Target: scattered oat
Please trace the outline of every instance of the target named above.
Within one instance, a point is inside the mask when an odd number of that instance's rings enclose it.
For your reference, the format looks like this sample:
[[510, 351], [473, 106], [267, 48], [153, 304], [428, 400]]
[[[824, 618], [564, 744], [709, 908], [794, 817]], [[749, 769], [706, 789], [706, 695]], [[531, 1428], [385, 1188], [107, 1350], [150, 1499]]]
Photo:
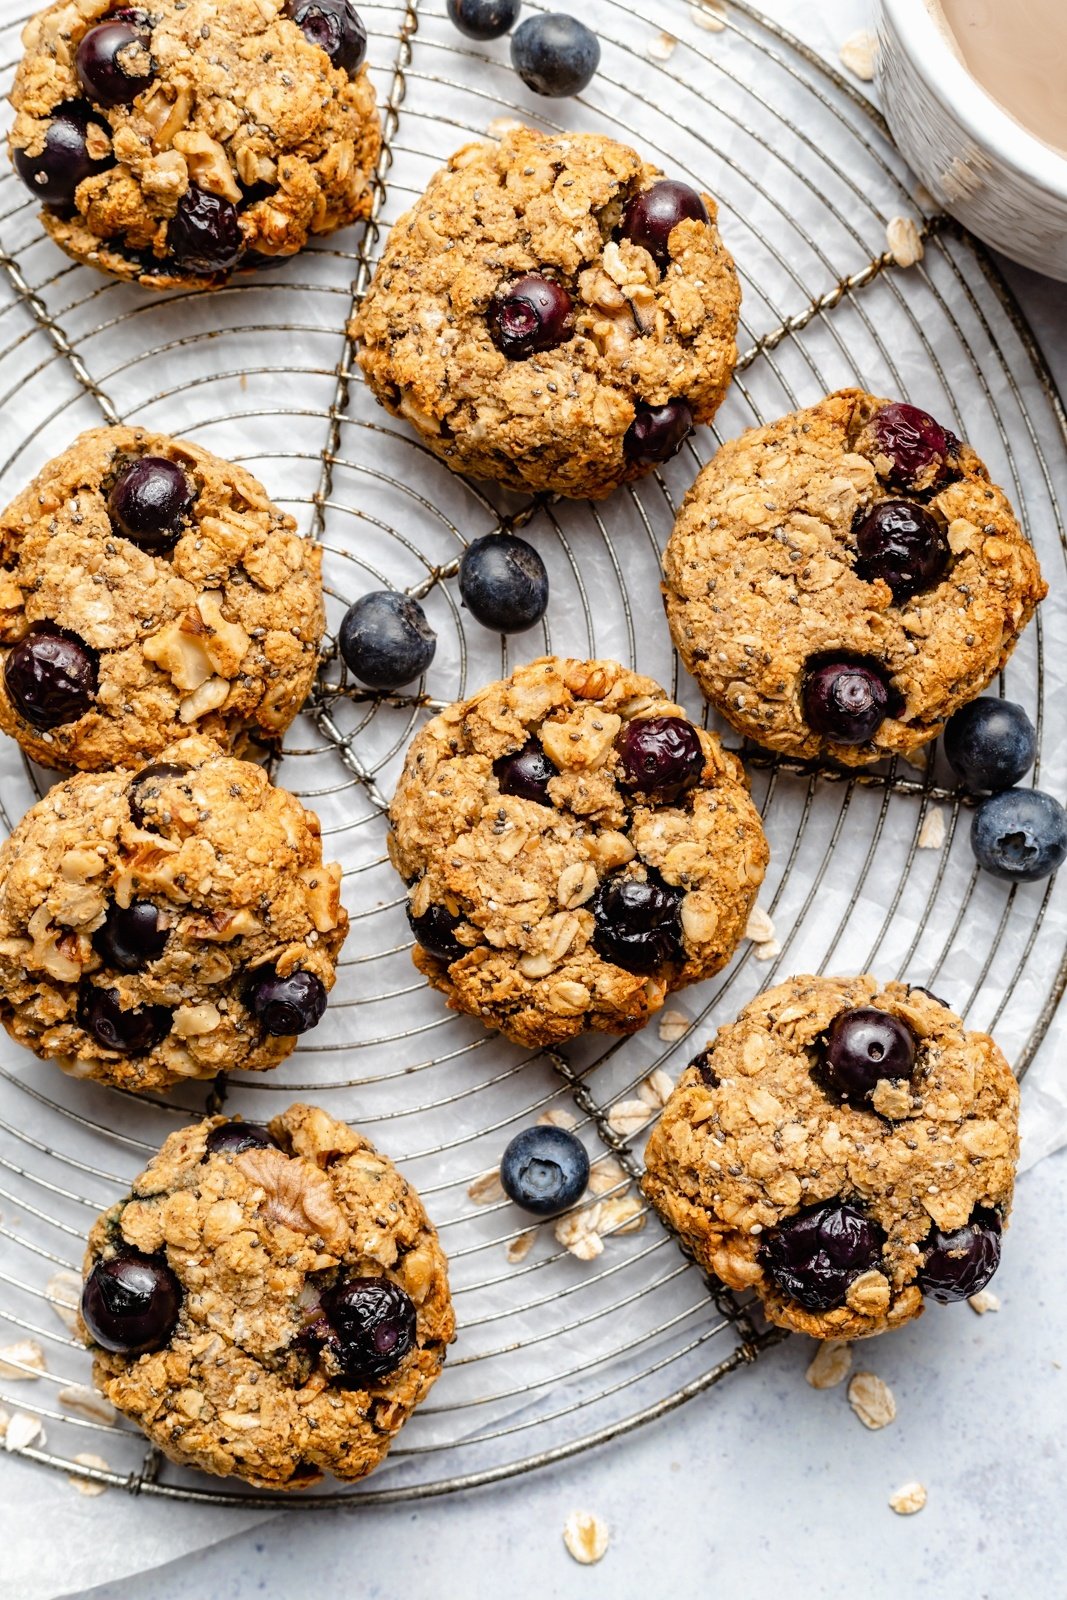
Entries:
[[676, 1043], [684, 1037], [689, 1028], [691, 1020], [684, 1011], [673, 1009], [665, 1009], [660, 1013], [658, 1023], [658, 1034], [661, 1041], [670, 1044]]
[[498, 1169], [493, 1169], [482, 1174], [469, 1185], [467, 1192], [470, 1199], [478, 1206], [490, 1205], [505, 1199], [505, 1193], [501, 1184]]
[[839, 57], [843, 65], [858, 78], [865, 82], [874, 81], [877, 47], [877, 37], [869, 30], [860, 30], [849, 37], [840, 48]]
[[917, 843], [920, 849], [940, 849], [944, 843], [946, 835], [946, 827], [944, 813], [942, 807], [933, 807], [928, 811], [920, 830]]
[[677, 47], [678, 41], [676, 37], [664, 31], [650, 41], [646, 47], [647, 53], [652, 59], [663, 61], [669, 60]]
[[968, 1303], [973, 1311], [980, 1315], [992, 1312], [999, 1312], [1001, 1305], [999, 1297], [990, 1290], [984, 1289], [967, 1298]]
[[663, 1109], [673, 1093], [674, 1083], [669, 1074], [663, 1068], [657, 1068], [638, 1085], [637, 1094], [640, 1100], [655, 1110]]
[[936, 212], [940, 209], [935, 198], [927, 187], [922, 182], [917, 182], [911, 191], [914, 202], [917, 208], [924, 213], [931, 212]]
[[43, 1447], [45, 1440], [43, 1425], [40, 1418], [30, 1413], [18, 1411], [11, 1416], [6, 1428], [4, 1438], [5, 1451], [16, 1452], [35, 1444]]
[[11, 1416], [5, 1407], [0, 1407], [0, 1442], [5, 1438], [9, 1424], [11, 1420]]
[[78, 1412], [92, 1420], [108, 1426], [113, 1426], [119, 1416], [116, 1409], [103, 1395], [85, 1385], [73, 1384], [60, 1389], [58, 1397], [59, 1402], [65, 1409]]
[[67, 1269], [61, 1269], [52, 1275], [46, 1286], [46, 1297], [60, 1320], [69, 1331], [76, 1332], [78, 1327], [78, 1311], [82, 1290], [82, 1280], [78, 1274]]
[[561, 1108], [551, 1108], [542, 1113], [538, 1120], [538, 1125], [548, 1125], [567, 1130], [572, 1130], [578, 1125], [578, 1118], [568, 1110]]
[[763, 943], [773, 939], [775, 932], [774, 922], [766, 910], [757, 904], [749, 914], [744, 936], [755, 943]]
[[520, 129], [524, 126], [520, 120], [510, 117], [499, 117], [493, 119], [488, 123], [486, 131], [490, 138], [497, 140], [502, 140], [506, 134]]
[[927, 1493], [925, 1486], [916, 1480], [903, 1485], [890, 1496], [889, 1504], [893, 1511], [899, 1515], [912, 1515], [922, 1510], [926, 1503]]
[[698, 0], [690, 8], [690, 17], [697, 26], [705, 31], [714, 32], [722, 32], [726, 26], [721, 7], [716, 0]]
[[590, 1171], [589, 1188], [592, 1193], [599, 1196], [629, 1182], [628, 1175], [619, 1163], [612, 1157], [604, 1157], [593, 1164]]
[[563, 1539], [569, 1554], [582, 1565], [594, 1564], [602, 1559], [608, 1547], [609, 1535], [606, 1523], [594, 1513], [586, 1511], [574, 1511], [568, 1515], [563, 1528]]
[[646, 1226], [647, 1214], [643, 1201], [636, 1194], [624, 1194], [604, 1200], [599, 1207], [598, 1231], [602, 1234], [621, 1235], [639, 1232]]
[[628, 1138], [646, 1125], [652, 1116], [652, 1109], [643, 1099], [631, 1099], [619, 1102], [610, 1109], [608, 1116], [608, 1123], [612, 1130], [622, 1138]]
[[753, 952], [757, 961], [766, 962], [771, 960], [781, 953], [781, 943], [776, 939], [772, 939], [753, 945]]
[[[106, 1492], [108, 1485], [95, 1480], [71, 1474], [67, 1480], [84, 1496], [97, 1496]], [[109, 1471], [109, 1463], [99, 1455], [86, 1452], [74, 1456], [74, 1461], [84, 1466], [103, 1471]]]
[[891, 1391], [884, 1381], [871, 1372], [861, 1371], [855, 1374], [849, 1384], [847, 1393], [849, 1402], [855, 1414], [868, 1429], [877, 1430], [889, 1425], [896, 1417], [896, 1403]]
[[0, 1347], [0, 1377], [12, 1380], [33, 1380], [47, 1370], [44, 1353], [39, 1343], [30, 1339], [25, 1339]]
[[524, 1232], [509, 1242], [506, 1253], [508, 1262], [512, 1264], [517, 1264], [524, 1260], [536, 1239], [538, 1231], [536, 1227]]
[[886, 237], [889, 251], [897, 265], [903, 268], [909, 268], [922, 259], [924, 254], [924, 245], [916, 222], [910, 217], [897, 216], [891, 219], [886, 230]]
[[847, 1340], [828, 1340], [820, 1343], [819, 1348], [806, 1371], [806, 1382], [815, 1389], [824, 1390], [838, 1386], [849, 1374], [852, 1364], [852, 1346]]
[[578, 1259], [585, 1261], [593, 1260], [603, 1252], [604, 1245], [598, 1231], [602, 1205], [598, 1203], [593, 1206], [569, 1213], [558, 1219], [554, 1226], [556, 1241]]
[[922, 746], [907, 752], [901, 752], [901, 756], [905, 763], [920, 772], [925, 772], [928, 768], [931, 751], [930, 746]]

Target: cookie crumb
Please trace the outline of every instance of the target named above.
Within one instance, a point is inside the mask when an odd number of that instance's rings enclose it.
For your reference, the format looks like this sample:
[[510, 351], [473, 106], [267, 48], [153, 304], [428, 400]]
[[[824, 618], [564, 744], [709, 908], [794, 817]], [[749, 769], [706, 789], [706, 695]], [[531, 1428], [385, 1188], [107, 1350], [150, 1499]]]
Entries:
[[521, 130], [524, 125], [517, 119], [510, 117], [499, 117], [491, 120], [486, 127], [486, 132], [489, 137], [498, 141], [509, 133]]
[[889, 1498], [889, 1505], [896, 1514], [904, 1516], [914, 1514], [922, 1510], [926, 1503], [927, 1493], [925, 1486], [916, 1480], [900, 1486]]
[[32, 1381], [47, 1370], [43, 1349], [35, 1340], [25, 1339], [0, 1347], [0, 1377], [13, 1381]]
[[849, 37], [841, 46], [839, 52], [839, 59], [846, 68], [862, 81], [869, 82], [874, 80], [878, 46], [877, 37], [869, 30], [860, 30]]
[[648, 54], [653, 60], [665, 61], [669, 60], [673, 54], [678, 44], [677, 38], [663, 30], [658, 36], [650, 40], [646, 48]]
[[499, 1169], [492, 1169], [475, 1178], [467, 1190], [468, 1197], [478, 1206], [490, 1205], [505, 1200], [505, 1193], [500, 1181]]
[[856, 1373], [850, 1381], [847, 1393], [850, 1406], [863, 1425], [871, 1430], [878, 1430], [892, 1423], [896, 1415], [896, 1404], [892, 1392], [882, 1379], [867, 1370]]
[[852, 1346], [848, 1341], [836, 1340], [826, 1340], [821, 1343], [805, 1374], [806, 1380], [811, 1387], [820, 1390], [836, 1387], [848, 1376], [852, 1365]]
[[891, 219], [886, 230], [886, 238], [889, 251], [897, 265], [903, 268], [909, 268], [921, 260], [924, 254], [924, 245], [916, 222], [910, 217], [898, 216]]
[[538, 1230], [533, 1228], [519, 1235], [508, 1244], [506, 1254], [509, 1264], [517, 1264], [524, 1260], [536, 1239]]
[[943, 808], [934, 807], [927, 813], [920, 830], [917, 843], [919, 849], [940, 849], [944, 843], [946, 836], [946, 826]]
[[597, 1514], [587, 1511], [574, 1511], [568, 1515], [563, 1528], [563, 1540], [568, 1552], [577, 1563], [585, 1565], [594, 1564], [602, 1559], [608, 1548], [609, 1534], [606, 1523]]
[[688, 1031], [691, 1020], [683, 1011], [675, 1009], [666, 1009], [660, 1013], [658, 1024], [658, 1034], [661, 1041], [672, 1044], [680, 1041]]
[[968, 1304], [975, 1313], [983, 1315], [989, 1312], [999, 1312], [1001, 1305], [999, 1297], [990, 1290], [984, 1289], [968, 1297]]
[[717, 0], [698, 0], [690, 8], [690, 15], [695, 25], [705, 31], [712, 32], [722, 32], [726, 26], [721, 7]]

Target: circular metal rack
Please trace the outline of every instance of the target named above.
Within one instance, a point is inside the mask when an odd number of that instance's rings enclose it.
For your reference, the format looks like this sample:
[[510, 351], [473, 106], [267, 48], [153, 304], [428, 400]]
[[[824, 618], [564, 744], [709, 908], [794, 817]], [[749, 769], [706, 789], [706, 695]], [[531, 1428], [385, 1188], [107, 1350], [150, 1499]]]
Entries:
[[[672, 1000], [668, 1023], [625, 1041], [587, 1040], [564, 1055], [527, 1055], [446, 1011], [412, 969], [400, 888], [386, 861], [383, 807], [407, 743], [425, 713], [541, 651], [616, 656], [667, 683], [695, 715], [708, 715], [674, 660], [660, 615], [657, 563], [680, 496], [720, 439], [849, 383], [914, 399], [975, 442], [1018, 506], [1053, 589], [1000, 688], [1028, 706], [1044, 738], [1036, 781], [1063, 788], [1063, 698], [1043, 638], [1065, 635], [1063, 414], [1049, 378], [1002, 281], [980, 249], [923, 206], [878, 117], [855, 89], [745, 3], [708, 7], [599, 0], [592, 15], [605, 47], [601, 72], [578, 102], [547, 102], [525, 95], [500, 46], [479, 52], [446, 24], [443, 3], [362, 3], [386, 130], [371, 224], [213, 295], [152, 296], [68, 264], [44, 238], [31, 200], [6, 170], [0, 184], [0, 485], [9, 496], [82, 428], [134, 418], [246, 462], [324, 547], [331, 629], [365, 588], [392, 584], [423, 595], [440, 643], [428, 680], [409, 696], [374, 697], [350, 683], [331, 648], [307, 712], [292, 730], [276, 776], [321, 813], [328, 853], [342, 861], [352, 929], [327, 1019], [276, 1073], [216, 1085], [212, 1100], [261, 1120], [296, 1096], [312, 1098], [366, 1130], [408, 1172], [428, 1202], [450, 1256], [461, 1333], [441, 1380], [371, 1484], [287, 1498], [247, 1493], [174, 1469], [127, 1426], [92, 1409], [88, 1359], [60, 1314], [91, 1218], [119, 1196], [167, 1132], [203, 1110], [207, 1084], [142, 1100], [62, 1076], [10, 1047], [0, 1055], [0, 1344], [0, 1404], [43, 1423], [21, 1452], [33, 1462], [157, 1496], [270, 1507], [397, 1500], [488, 1482], [576, 1453], [667, 1412], [757, 1357], [773, 1335], [690, 1264], [656, 1219], [643, 1211], [580, 1261], [543, 1225], [533, 1237], [504, 1200], [477, 1205], [467, 1192], [514, 1131], [546, 1113], [573, 1118], [614, 1193], [634, 1190], [644, 1135], [612, 1110], [646, 1095], [650, 1074], [676, 1071], [758, 989], [797, 970], [866, 970], [935, 987], [980, 1027], [995, 1028], [1021, 1074], [1034, 1055], [1065, 985], [1064, 949], [1041, 935], [1048, 885], [1013, 890], [977, 874], [966, 842], [967, 809], [936, 752], [920, 767], [894, 762], [857, 776], [743, 751], [774, 854], [761, 902], [775, 922], [775, 943], [745, 944], [725, 974]], [[343, 330], [386, 232], [451, 149], [518, 116], [547, 128], [590, 127], [639, 143], [653, 161], [717, 194], [744, 286], [740, 372], [715, 427], [660, 473], [596, 506], [520, 501], [453, 477], [364, 392]], [[549, 563], [554, 598], [541, 632], [509, 645], [463, 617], [453, 578], [464, 543], [504, 522], [524, 524]], [[9, 827], [48, 783], [7, 745], [0, 754], [0, 797]], [[921, 221], [926, 256], [904, 273], [886, 251], [886, 223], [901, 213]], [[0, 28], [4, 88], [18, 59], [20, 18]], [[44, 1374], [6, 1347], [25, 1339], [45, 1351]]]

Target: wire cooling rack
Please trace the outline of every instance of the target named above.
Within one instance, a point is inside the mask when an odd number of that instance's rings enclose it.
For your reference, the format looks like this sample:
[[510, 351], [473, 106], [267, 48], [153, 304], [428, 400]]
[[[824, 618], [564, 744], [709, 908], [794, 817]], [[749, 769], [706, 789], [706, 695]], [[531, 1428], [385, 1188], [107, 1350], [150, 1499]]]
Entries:
[[[0, 181], [0, 488], [9, 496], [82, 428], [134, 419], [245, 461], [325, 548], [330, 628], [364, 589], [392, 584], [422, 595], [441, 642], [429, 679], [410, 695], [374, 696], [351, 684], [331, 647], [312, 701], [289, 737], [276, 777], [320, 811], [328, 853], [342, 860], [352, 931], [323, 1025], [278, 1072], [211, 1086], [210, 1102], [261, 1120], [300, 1095], [365, 1128], [415, 1180], [450, 1253], [461, 1333], [443, 1377], [371, 1484], [288, 1499], [249, 1493], [174, 1469], [129, 1428], [85, 1412], [89, 1360], [49, 1304], [53, 1274], [77, 1268], [91, 1217], [117, 1198], [167, 1133], [204, 1108], [209, 1085], [142, 1100], [67, 1078], [7, 1046], [0, 1057], [0, 1341], [37, 1340], [48, 1370], [0, 1368], [0, 1405], [39, 1417], [45, 1430], [21, 1451], [31, 1461], [65, 1471], [86, 1450], [108, 1462], [82, 1474], [136, 1492], [229, 1504], [316, 1505], [400, 1499], [472, 1486], [561, 1459], [664, 1414], [756, 1358], [771, 1336], [688, 1262], [652, 1215], [607, 1238], [596, 1260], [577, 1261], [544, 1226], [521, 1260], [526, 1224], [505, 1201], [476, 1206], [467, 1191], [515, 1131], [548, 1111], [571, 1113], [595, 1160], [617, 1159], [625, 1182], [639, 1173], [642, 1138], [611, 1114], [659, 1067], [672, 1073], [760, 987], [798, 970], [873, 970], [935, 987], [979, 1026], [995, 1029], [1021, 1074], [1032, 1059], [1067, 982], [1063, 945], [1043, 923], [1050, 885], [1012, 891], [977, 874], [967, 844], [967, 809], [938, 758], [851, 775], [744, 751], [774, 854], [763, 896], [780, 948], [745, 945], [726, 974], [673, 1000], [674, 1043], [655, 1025], [628, 1041], [587, 1040], [564, 1055], [527, 1055], [446, 1011], [412, 969], [401, 889], [385, 860], [383, 809], [408, 741], [426, 712], [537, 653], [612, 654], [661, 679], [697, 715], [708, 715], [673, 657], [660, 615], [657, 565], [680, 495], [720, 440], [848, 383], [916, 400], [976, 443], [1017, 504], [1054, 588], [1000, 688], [1028, 706], [1043, 738], [1035, 781], [1063, 789], [1064, 665], [1043, 638], [1065, 636], [1063, 411], [1026, 328], [987, 257], [939, 218], [925, 213], [878, 117], [845, 81], [744, 3], [699, 14], [675, 0], [598, 0], [589, 13], [605, 45], [601, 72], [579, 102], [528, 97], [506, 65], [506, 46], [478, 51], [446, 25], [443, 0], [362, 4], [386, 131], [371, 224], [213, 295], [151, 296], [68, 264], [43, 237], [30, 199], [7, 171]], [[549, 129], [590, 127], [637, 143], [667, 170], [715, 192], [744, 283], [740, 374], [715, 427], [660, 473], [597, 506], [522, 501], [455, 479], [363, 391], [342, 329], [370, 274], [384, 234], [452, 148], [516, 116]], [[554, 598], [540, 635], [501, 641], [462, 616], [453, 578], [464, 543], [504, 523], [525, 525], [550, 567]], [[0, 755], [0, 803], [8, 827], [48, 783], [7, 745]], [[899, 213], [918, 217], [927, 241], [924, 261], [903, 274], [886, 253], [886, 223]], [[16, 64], [21, 17], [0, 29], [5, 89]]]

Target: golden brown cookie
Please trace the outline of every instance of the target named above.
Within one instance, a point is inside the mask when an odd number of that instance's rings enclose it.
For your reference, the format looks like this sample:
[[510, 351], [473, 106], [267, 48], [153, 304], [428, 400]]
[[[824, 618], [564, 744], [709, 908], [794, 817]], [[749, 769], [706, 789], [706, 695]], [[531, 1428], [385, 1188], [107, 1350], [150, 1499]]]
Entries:
[[1001, 1228], [1010, 1210], [1018, 1145], [1018, 1088], [1007, 1062], [989, 1035], [967, 1031], [957, 1015], [926, 991], [865, 976], [853, 979], [800, 976], [773, 987], [748, 1005], [684, 1072], [648, 1143], [644, 1192], [705, 1268], [736, 1290], [755, 1288], [771, 1321], [821, 1339], [861, 1337], [898, 1326], [922, 1312], [924, 1295], [947, 1302], [984, 1288], [999, 1261]]
[[663, 176], [628, 147], [596, 134], [548, 135], [520, 127], [496, 143], [472, 143], [456, 153], [412, 209], [396, 223], [354, 327], [366, 380], [381, 403], [413, 425], [426, 445], [453, 469], [520, 489], [599, 498], [675, 453], [694, 422], [711, 422], [732, 377], [740, 293], [734, 265], [718, 234], [715, 201]]
[[410, 887], [408, 913], [416, 938], [415, 963], [451, 1004], [526, 1046], [554, 1045], [591, 1028], [624, 1034], [642, 1027], [672, 991], [716, 973], [729, 960], [741, 937], [767, 863], [768, 847], [740, 765], [711, 734], [694, 726], [656, 683], [611, 661], [581, 661], [547, 657], [534, 662], [437, 715], [412, 742], [391, 808], [390, 858]]
[[304, 1488], [328, 1472], [348, 1481], [364, 1477], [383, 1460], [396, 1434], [434, 1384], [455, 1331], [445, 1255], [416, 1192], [388, 1160], [360, 1135], [317, 1108], [296, 1104], [265, 1127], [214, 1117], [172, 1134], [133, 1185], [129, 1197], [99, 1217], [89, 1234], [81, 1331], [94, 1352], [94, 1380], [101, 1393], [175, 1462], [217, 1475], [235, 1475], [261, 1488]]
[[324, 623], [320, 553], [248, 472], [193, 444], [132, 427], [89, 431], [41, 471], [0, 517], [0, 725], [33, 758], [47, 767], [94, 769], [139, 765], [182, 736], [198, 731], [237, 751], [278, 742], [305, 700], [314, 678]]
[[348, 922], [340, 900], [341, 867], [323, 864], [318, 818], [284, 790], [273, 787], [261, 767], [224, 755], [210, 740], [192, 737], [165, 750], [162, 760], [136, 773], [79, 774], [56, 786], [32, 808], [0, 849], [0, 1020], [15, 1040], [74, 1074], [142, 1092], [185, 1078], [208, 1078], [224, 1070], [268, 1070], [292, 1053], [298, 1035], [321, 1020]]
[[857, 766], [917, 748], [936, 736], [949, 716], [983, 689], [1003, 666], [1048, 587], [1007, 500], [973, 450], [915, 408], [847, 389], [767, 427], [752, 430], [725, 445], [699, 476], [683, 505], [664, 557], [666, 611], [675, 644], [706, 696], [741, 733], [772, 749], [803, 758], [825, 757]]
[[330, 4], [329, 28], [300, 0], [153, 0], [141, 7], [115, 7], [106, 0], [57, 0], [25, 25], [24, 52], [12, 93], [16, 116], [9, 140], [14, 166], [31, 192], [43, 201], [42, 221], [53, 240], [74, 259], [153, 289], [218, 287], [237, 268], [296, 253], [314, 236], [329, 233], [369, 214], [370, 180], [381, 142], [374, 92], [362, 63], [367, 35], [350, 0]]

